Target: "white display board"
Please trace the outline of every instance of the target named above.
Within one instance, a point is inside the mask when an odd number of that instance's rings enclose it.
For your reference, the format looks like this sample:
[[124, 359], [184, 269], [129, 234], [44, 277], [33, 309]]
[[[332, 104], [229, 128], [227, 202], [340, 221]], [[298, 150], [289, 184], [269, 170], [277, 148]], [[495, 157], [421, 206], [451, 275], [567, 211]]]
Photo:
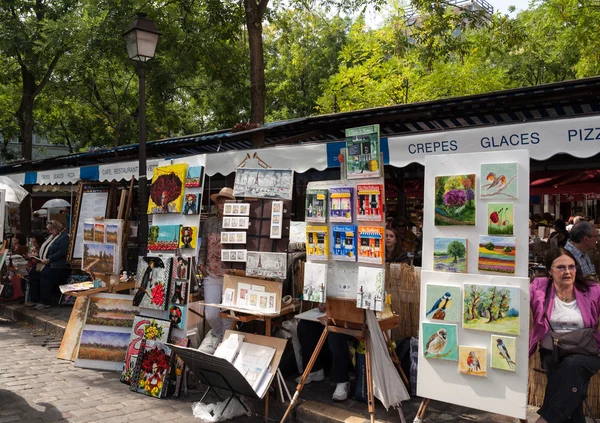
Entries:
[[84, 223], [86, 219], [93, 219], [98, 216], [105, 216], [108, 203], [109, 192], [108, 188], [99, 188], [97, 192], [83, 192], [81, 197], [77, 230], [73, 255], [73, 259], [81, 259], [83, 256], [83, 243]]
[[[514, 286], [520, 288], [520, 327], [516, 342], [516, 359], [517, 367], [515, 372], [490, 368], [491, 354], [499, 354], [491, 348], [491, 335], [498, 332], [466, 329], [462, 327], [462, 298], [454, 298], [454, 305], [461, 309], [460, 320], [456, 325], [458, 345], [487, 348], [487, 377], [479, 377], [458, 373], [458, 362], [424, 357], [423, 340], [420, 338], [417, 394], [423, 397], [522, 419], [526, 419], [528, 373], [529, 319], [528, 237], [529, 175], [529, 155], [527, 150], [503, 152], [460, 154], [441, 156], [429, 156], [425, 158], [425, 167], [423, 233], [423, 269], [421, 277], [420, 333], [424, 332], [422, 322], [431, 322], [426, 316], [426, 294], [427, 284], [458, 286], [462, 289], [464, 284]], [[512, 202], [514, 209], [514, 235], [516, 239], [515, 275], [478, 271], [478, 249], [480, 235], [488, 235], [488, 202]], [[435, 203], [435, 176], [475, 174], [476, 226], [438, 226], [434, 225]], [[516, 199], [480, 199], [479, 194], [481, 177], [485, 179], [486, 175], [481, 175], [481, 164], [517, 163], [517, 186]], [[435, 237], [466, 238], [468, 255], [467, 274], [461, 273], [434, 272], [434, 247], [433, 241]]]

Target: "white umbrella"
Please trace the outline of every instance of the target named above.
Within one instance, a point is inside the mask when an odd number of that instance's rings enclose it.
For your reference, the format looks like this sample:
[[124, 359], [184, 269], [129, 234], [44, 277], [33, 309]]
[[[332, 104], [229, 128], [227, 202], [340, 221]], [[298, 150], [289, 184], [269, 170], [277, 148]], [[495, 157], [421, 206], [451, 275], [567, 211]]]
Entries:
[[20, 204], [23, 200], [29, 193], [23, 188], [18, 184], [11, 179], [5, 176], [0, 176], [0, 189], [4, 189], [6, 193], [5, 200], [7, 202]]
[[39, 214], [40, 216], [44, 216], [48, 214], [48, 211], [44, 209], [40, 209], [33, 212]]
[[41, 207], [45, 209], [54, 208], [59, 208], [70, 207], [70, 205], [66, 200], [60, 199], [53, 199], [48, 201]]

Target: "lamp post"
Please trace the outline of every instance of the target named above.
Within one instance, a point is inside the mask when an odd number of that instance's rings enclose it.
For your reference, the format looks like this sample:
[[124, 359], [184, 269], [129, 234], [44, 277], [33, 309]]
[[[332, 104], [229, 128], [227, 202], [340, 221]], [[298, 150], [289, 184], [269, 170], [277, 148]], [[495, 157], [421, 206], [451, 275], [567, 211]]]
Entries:
[[145, 13], [138, 13], [137, 18], [123, 35], [126, 41], [128, 54], [130, 59], [136, 61], [136, 68], [139, 80], [139, 109], [138, 113], [139, 131], [139, 190], [138, 194], [139, 200], [138, 227], [138, 247], [139, 255], [145, 256], [147, 251], [148, 233], [148, 223], [147, 210], [148, 194], [147, 190], [146, 141], [146, 124], [145, 79], [147, 66], [146, 62], [154, 57], [156, 47], [160, 33], [152, 21], [148, 20]]

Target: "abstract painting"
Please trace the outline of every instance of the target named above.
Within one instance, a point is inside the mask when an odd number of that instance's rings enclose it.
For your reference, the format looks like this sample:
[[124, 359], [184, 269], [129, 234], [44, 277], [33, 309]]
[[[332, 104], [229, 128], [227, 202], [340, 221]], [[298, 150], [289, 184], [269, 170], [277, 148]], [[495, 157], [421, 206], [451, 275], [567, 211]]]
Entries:
[[114, 274], [118, 272], [117, 265], [117, 248], [115, 244], [89, 243], [84, 243], [83, 247], [82, 270], [108, 274]]
[[467, 329], [501, 333], [513, 335], [519, 335], [520, 323], [520, 291], [519, 287], [466, 284], [463, 287], [463, 328]]
[[187, 313], [187, 307], [182, 305], [171, 304], [168, 308], [169, 314], [169, 318], [171, 322], [172, 328], [174, 328], [185, 331], [187, 329], [186, 325]]
[[83, 237], [83, 241], [94, 241], [94, 224], [92, 223], [85, 223], [83, 224], [84, 230]]
[[179, 248], [189, 248], [196, 249], [197, 233], [197, 226], [181, 226], [179, 241]]
[[498, 163], [494, 164], [481, 164], [481, 176], [480, 199], [517, 199], [517, 163]]
[[146, 308], [158, 310], [166, 310], [168, 302], [169, 284], [173, 258], [143, 257], [139, 257], [136, 276], [137, 282], [136, 286], [137, 290], [134, 296], [133, 304], [137, 305], [141, 308]]
[[433, 323], [422, 322], [422, 348], [424, 357], [429, 358], [453, 361], [458, 361], [458, 346], [457, 329], [456, 325], [451, 324]]
[[86, 316], [86, 311], [88, 306], [89, 296], [83, 296], [76, 299], [59, 349], [56, 358], [73, 361], [76, 357], [77, 345], [78, 345]]
[[148, 233], [148, 250], [159, 250], [168, 251], [177, 249], [179, 245], [180, 225], [162, 225], [158, 226], [150, 226]]
[[378, 267], [372, 267], [358, 266], [358, 272], [357, 295], [357, 308], [372, 310], [377, 311], [382, 311], [385, 299], [385, 269]]
[[105, 229], [105, 225], [103, 224], [95, 224], [94, 227], [94, 241], [102, 243], [105, 242], [104, 235]]
[[153, 174], [152, 183], [150, 187], [150, 197], [148, 201], [148, 214], [181, 213], [182, 209], [184, 194], [184, 181], [186, 176], [188, 164], [180, 164], [158, 167], [154, 169]]
[[468, 243], [466, 238], [457, 238], [435, 237], [434, 242], [433, 261], [434, 265], [433, 270], [442, 272], [463, 273], [468, 273]]
[[307, 189], [306, 194], [305, 222], [325, 223], [327, 220], [328, 210], [327, 212], [328, 202], [328, 189]]
[[177, 256], [175, 259], [173, 264], [172, 279], [178, 279], [189, 280], [190, 274], [190, 267], [191, 257]]
[[132, 305], [133, 296], [116, 294], [109, 294], [99, 293], [90, 298], [85, 324], [88, 325], [97, 325], [113, 327], [120, 327], [131, 328], [135, 318], [139, 312], [138, 308]]
[[304, 301], [313, 301], [321, 303], [325, 302], [327, 287], [327, 264], [323, 263], [306, 262], [304, 268], [304, 275], [303, 298]]
[[490, 366], [493, 368], [503, 370], [515, 372], [516, 370], [516, 339], [515, 337], [493, 334], [491, 336], [491, 344], [490, 348], [491, 356]]
[[187, 215], [193, 215], [199, 213], [199, 193], [187, 193], [185, 196], [185, 200], [183, 208], [182, 214]]
[[287, 275], [287, 253], [252, 252], [248, 251], [246, 259], [246, 276], [255, 276], [267, 278], [272, 278], [285, 279]]
[[513, 203], [488, 203], [488, 209], [487, 213], [488, 219], [488, 235], [493, 235], [510, 236], [514, 235], [513, 225], [514, 227], [514, 207]]
[[112, 243], [117, 244], [118, 242], [119, 225], [115, 224], [106, 224], [105, 226], [106, 238], [106, 242], [108, 243]]
[[168, 341], [171, 324], [168, 320], [155, 319], [150, 317], [136, 316], [129, 337], [129, 342], [126, 355], [124, 362], [124, 367], [121, 376], [121, 382], [125, 383], [129, 383], [133, 368], [136, 362], [142, 339], [157, 341], [164, 343]]
[[234, 196], [244, 197], [288, 200], [292, 200], [293, 186], [293, 170], [279, 169], [253, 169], [237, 168], [233, 191]]
[[130, 335], [128, 329], [125, 333], [120, 329], [112, 330], [109, 328], [102, 330], [93, 330], [84, 328], [81, 337], [75, 366], [80, 367], [107, 370], [121, 371], [126, 355]]
[[435, 215], [434, 219], [435, 225], [444, 226], [475, 226], [476, 222], [476, 211], [475, 192], [476, 174], [466, 174], [464, 175], [440, 176], [435, 177]]
[[478, 270], [483, 271], [500, 273], [515, 274], [516, 245], [516, 237], [488, 236], [480, 235], [479, 244]]
[[427, 284], [426, 291], [426, 298], [425, 302], [427, 311], [425, 317], [434, 320], [441, 320], [451, 322], [460, 322], [461, 318], [461, 299], [462, 299], [460, 287], [443, 285]]
[[381, 169], [379, 124], [353, 128], [349, 128], [345, 130], [346, 140], [346, 158], [345, 162], [348, 179], [352, 179], [375, 178], [381, 176]]
[[202, 183], [202, 179], [203, 166], [190, 166], [187, 170], [185, 181], [185, 188], [197, 188], [201, 187]]
[[460, 345], [459, 348], [458, 369], [459, 373], [474, 376], [487, 377], [487, 349], [479, 347], [465, 346]]

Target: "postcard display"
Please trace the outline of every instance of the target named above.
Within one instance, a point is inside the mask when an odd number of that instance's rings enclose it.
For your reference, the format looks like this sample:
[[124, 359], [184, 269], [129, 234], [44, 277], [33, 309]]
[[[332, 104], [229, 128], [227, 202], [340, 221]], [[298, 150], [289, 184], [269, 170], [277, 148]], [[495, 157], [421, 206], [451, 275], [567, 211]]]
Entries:
[[528, 378], [529, 312], [528, 245], [529, 170], [529, 154], [527, 150], [441, 156], [427, 156], [425, 160], [425, 199], [423, 225], [423, 269], [421, 274], [420, 333], [417, 392], [419, 396], [522, 419], [526, 419]]
[[346, 129], [347, 146], [342, 171], [342, 180], [310, 182], [307, 188], [305, 212], [307, 256], [303, 296], [306, 301], [324, 301], [326, 297], [354, 300], [359, 308], [381, 311], [384, 305], [385, 290], [385, 217], [383, 206], [385, 196], [379, 148], [379, 129], [377, 125]]

